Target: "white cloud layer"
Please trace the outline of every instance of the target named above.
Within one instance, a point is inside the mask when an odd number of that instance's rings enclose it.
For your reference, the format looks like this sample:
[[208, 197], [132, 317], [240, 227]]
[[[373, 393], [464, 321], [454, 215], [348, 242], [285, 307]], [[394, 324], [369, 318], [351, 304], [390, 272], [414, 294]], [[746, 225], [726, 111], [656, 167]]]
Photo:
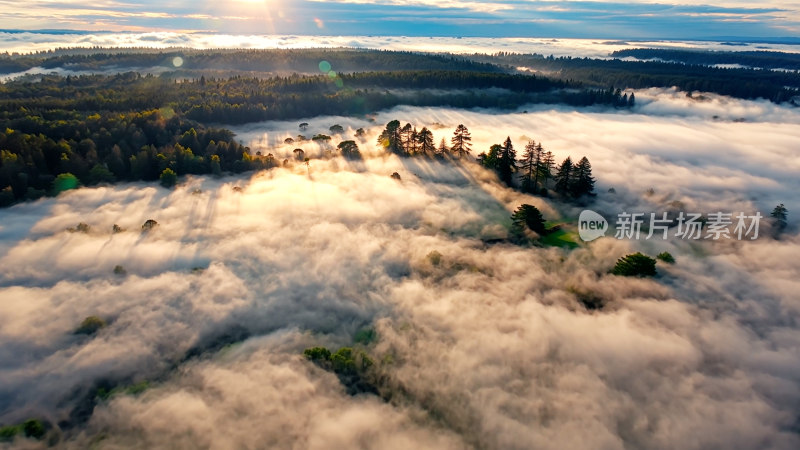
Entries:
[[[658, 210], [677, 200], [698, 212], [766, 210], [783, 201], [793, 216], [799, 210], [796, 148], [799, 112], [762, 102], [747, 102], [715, 97], [700, 102], [670, 91], [648, 91], [632, 113], [529, 108], [528, 114], [401, 108], [377, 115], [376, 124], [343, 118], [310, 118], [308, 135], [340, 122], [347, 130], [369, 126], [363, 164], [322, 159], [245, 178], [193, 178], [174, 191], [138, 184], [79, 190], [0, 211], [0, 358], [0, 424], [40, 415], [59, 427], [65, 447], [144, 447], [465, 448], [795, 448], [799, 447], [800, 317], [797, 219], [780, 242], [765, 237], [755, 242], [628, 242], [606, 237], [574, 251], [485, 244], [483, 240], [504, 236], [511, 210], [523, 202], [537, 205], [547, 217], [571, 221], [580, 209], [504, 189], [479, 168], [388, 157], [371, 148], [381, 124], [393, 118], [434, 127], [437, 141], [462, 122], [472, 130], [477, 152], [509, 135], [521, 151], [524, 135], [539, 140], [560, 159], [585, 155], [592, 161], [600, 194], [593, 208], [608, 214], [627, 209]], [[369, 395], [348, 396], [332, 374], [319, 370], [299, 356], [305, 347], [350, 345], [355, 331], [373, 323], [380, 338], [368, 350], [387, 372], [385, 383], [399, 393], [391, 404]], [[654, 280], [623, 279], [606, 274], [618, 257], [634, 251], [672, 252], [679, 261]], [[298, 132], [294, 122], [252, 125], [236, 131], [258, 149], [288, 156], [292, 149], [279, 143]], [[84, 401], [91, 386], [105, 379], [129, 384], [149, 379], [151, 387], [139, 396], [118, 395], [86, 412]], [[74, 328], [88, 315], [100, 315], [110, 323], [94, 337], [72, 335]], [[607, 307], [589, 312], [577, 301], [582, 295], [599, 298]], [[435, 249], [443, 255], [443, 264], [434, 267], [425, 256]], [[161, 226], [145, 235], [138, 228], [151, 217]], [[64, 231], [80, 222], [93, 226], [87, 234]], [[117, 263], [128, 271], [122, 278], [111, 273]], [[112, 236], [113, 223], [128, 229]]]

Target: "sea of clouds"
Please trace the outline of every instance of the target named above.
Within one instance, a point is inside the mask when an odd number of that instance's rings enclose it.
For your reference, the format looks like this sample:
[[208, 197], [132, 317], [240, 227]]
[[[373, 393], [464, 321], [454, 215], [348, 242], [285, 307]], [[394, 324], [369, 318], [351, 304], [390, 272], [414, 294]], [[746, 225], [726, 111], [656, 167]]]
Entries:
[[446, 37], [372, 36], [242, 35], [211, 33], [141, 32], [116, 33], [112, 32], [48, 33], [26, 32], [0, 32], [0, 49], [10, 52], [26, 53], [57, 48], [88, 47], [198, 48], [203, 49], [234, 48], [320, 48], [343, 47], [392, 50], [461, 53], [491, 53], [502, 52], [535, 53], [547, 55], [604, 58], [614, 51], [631, 48], [681, 48], [725, 51], [770, 50], [796, 53], [800, 51], [800, 45], [764, 43], [737, 43], [733, 46], [729, 43], [717, 41], [649, 41], [645, 40], [615, 41], [592, 39]]
[[[324, 158], [325, 150], [312, 143], [301, 144], [312, 160], [262, 173], [221, 178], [191, 177], [173, 191], [142, 183], [82, 189], [0, 211], [0, 425], [40, 416], [51, 424], [50, 437], [66, 448], [381, 448], [512, 448], [791, 449], [800, 447], [800, 280], [798, 220], [800, 114], [796, 109], [713, 96], [693, 100], [674, 90], [637, 91], [638, 106], [628, 113], [599, 108], [572, 110], [541, 106], [508, 113], [401, 107], [364, 119], [309, 117], [309, 137], [338, 122], [348, 135], [365, 126], [364, 161]], [[374, 143], [383, 125], [394, 118], [433, 128], [437, 142], [461, 122], [472, 130], [475, 154], [510, 136], [520, 153], [527, 138], [538, 140], [558, 158], [587, 156], [593, 165], [599, 195], [590, 206], [612, 220], [617, 213], [660, 211], [678, 204], [689, 212], [763, 212], [782, 202], [790, 211], [789, 229], [778, 241], [770, 237], [766, 219], [758, 241], [617, 240], [610, 236], [571, 250], [492, 243], [508, 235], [511, 211], [524, 202], [538, 206], [549, 220], [572, 223], [583, 207], [523, 194], [501, 186], [494, 176], [473, 164], [400, 159], [383, 153]], [[374, 326], [379, 339], [365, 348], [385, 375], [384, 386], [398, 393], [390, 403], [372, 394], [349, 396], [336, 377], [302, 358], [304, 347], [352, 345], [356, 332]], [[233, 129], [251, 149], [289, 159], [297, 145], [283, 145], [284, 138], [299, 134], [296, 122], [254, 124]], [[628, 279], [607, 274], [617, 258], [635, 251], [673, 253], [676, 265], [659, 265], [656, 279]], [[96, 386], [132, 384], [149, 381], [145, 392], [93, 401]], [[78, 323], [93, 314], [110, 323], [94, 336], [74, 335]], [[581, 299], [594, 298], [606, 306], [587, 311]], [[91, 225], [88, 233], [65, 231], [81, 222]], [[144, 234], [141, 225], [150, 218], [161, 225]], [[427, 256], [435, 250], [443, 256], [438, 266]], [[116, 264], [126, 268], [125, 276], [112, 273]], [[126, 230], [112, 235], [114, 223]]]

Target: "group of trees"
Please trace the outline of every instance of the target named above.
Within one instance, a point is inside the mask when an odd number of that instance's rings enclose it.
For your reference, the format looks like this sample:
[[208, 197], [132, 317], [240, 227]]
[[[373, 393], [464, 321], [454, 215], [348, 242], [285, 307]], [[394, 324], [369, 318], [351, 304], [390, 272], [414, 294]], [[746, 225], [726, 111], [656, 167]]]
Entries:
[[[477, 61], [504, 65], [510, 68], [522, 67], [550, 73], [561, 79], [582, 84], [587, 87], [623, 86], [629, 89], [644, 89], [654, 87], [675, 87], [688, 92], [696, 91], [711, 92], [743, 99], [765, 98], [776, 103], [787, 101], [798, 95], [800, 79], [796, 73], [772, 70], [768, 67], [787, 64], [791, 68], [798, 64], [797, 57], [786, 53], [767, 56], [742, 55], [730, 52], [719, 52], [699, 54], [679, 53], [682, 51], [645, 49], [640, 51], [630, 50], [617, 52], [611, 55], [619, 58], [627, 56], [668, 59], [676, 62], [667, 62], [659, 60], [635, 61], [616, 59], [601, 59], [545, 56], [537, 54], [500, 53], [493, 55], [471, 55]], [[709, 65], [723, 62], [727, 64], [754, 65], [765, 69], [713, 67]], [[589, 91], [582, 91], [580, 95], [584, 95]]]
[[519, 188], [525, 192], [536, 194], [546, 194], [550, 185], [556, 193], [569, 198], [576, 198], [588, 195], [594, 195], [594, 188], [595, 180], [592, 175], [592, 169], [588, 158], [584, 157], [577, 163], [573, 163], [569, 156], [557, 167], [552, 152], [544, 150], [541, 142], [537, 143], [532, 140], [527, 143], [521, 159], [517, 160], [517, 155], [509, 136], [503, 144], [496, 144], [491, 147], [488, 152], [481, 153], [478, 157], [478, 162], [488, 169], [495, 171], [502, 182], [509, 186], [516, 186], [518, 177], [519, 183]]
[[193, 174], [220, 174], [224, 171], [239, 172], [277, 165], [277, 162], [251, 156], [246, 148], [235, 141], [230, 130], [210, 129], [159, 110], [114, 114], [109, 113], [84, 115], [74, 111], [49, 111], [37, 113], [25, 110], [14, 114], [0, 113], [0, 180], [0, 205], [4, 206], [24, 199], [33, 199], [75, 187], [79, 184], [92, 185], [117, 181], [160, 180], [166, 185], [173, 185], [178, 175]]
[[450, 156], [462, 158], [468, 155], [471, 151], [471, 135], [467, 127], [462, 124], [457, 126], [450, 141], [452, 145], [448, 147], [446, 139], [443, 137], [438, 147], [434, 144], [434, 137], [432, 131], [425, 126], [420, 131], [409, 123], [402, 127], [399, 120], [391, 120], [378, 137], [378, 145], [390, 152], [402, 156], [414, 156], [443, 157]]

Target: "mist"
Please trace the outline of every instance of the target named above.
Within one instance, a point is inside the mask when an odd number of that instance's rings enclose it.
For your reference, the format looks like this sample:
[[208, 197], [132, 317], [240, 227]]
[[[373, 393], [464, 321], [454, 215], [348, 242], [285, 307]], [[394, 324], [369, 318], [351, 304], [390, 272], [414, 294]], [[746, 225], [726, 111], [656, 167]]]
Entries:
[[[190, 177], [172, 191], [144, 183], [81, 189], [0, 211], [0, 356], [0, 424], [42, 416], [62, 447], [349, 448], [767, 448], [790, 449], [800, 447], [800, 317], [797, 215], [799, 119], [797, 109], [712, 96], [699, 100], [666, 89], [637, 93], [638, 106], [628, 113], [599, 108], [577, 110], [537, 106], [510, 112], [401, 107], [366, 118], [316, 117], [302, 133], [297, 122], [254, 124], [232, 129], [253, 150], [292, 160], [295, 144], [282, 144], [286, 137], [324, 133], [335, 123], [346, 129], [330, 146], [365, 127], [360, 163], [329, 156], [314, 142], [300, 144], [313, 159], [245, 177]], [[520, 154], [527, 139], [534, 139], [561, 159], [589, 157], [599, 192], [591, 207], [612, 219], [617, 213], [660, 211], [679, 201], [689, 212], [763, 212], [783, 202], [791, 212], [789, 230], [777, 241], [765, 233], [756, 241], [627, 241], [607, 236], [573, 250], [495, 243], [508, 235], [511, 212], [523, 202], [537, 206], [549, 220], [571, 223], [583, 207], [513, 191], [471, 161], [456, 163], [390, 157], [374, 144], [385, 123], [394, 119], [433, 129], [436, 143], [461, 122], [471, 129], [475, 155], [510, 136]], [[349, 395], [334, 374], [320, 369], [301, 355], [308, 346], [352, 346], [357, 331], [372, 326], [379, 337], [364, 348], [385, 373], [385, 387], [397, 393], [391, 402], [372, 394]], [[672, 252], [678, 263], [660, 266], [655, 279], [630, 279], [607, 274], [618, 257], [634, 252]], [[145, 392], [91, 401], [99, 384], [128, 385], [148, 381]], [[95, 314], [109, 323], [93, 337], [73, 334], [83, 319]], [[591, 311], [580, 300], [597, 298], [604, 307]], [[82, 222], [92, 227], [86, 233], [66, 231]], [[140, 227], [150, 218], [160, 225], [147, 233]], [[431, 263], [432, 251], [442, 254], [440, 264]]]
[[[731, 51], [729, 43], [713, 41], [667, 40], [634, 40], [628, 41], [593, 39], [581, 39], [470, 37], [356, 36], [255, 35], [237, 35], [214, 33], [189, 33], [152, 31], [119, 33], [109, 32], [49, 33], [25, 32], [0, 32], [0, 46], [10, 52], [26, 53], [56, 48], [119, 47], [219, 49], [224, 48], [329, 48], [342, 47], [458, 54], [484, 53], [491, 54], [498, 52], [537, 53], [545, 55], [598, 58], [606, 58], [614, 51], [632, 48], [677, 48]], [[736, 51], [770, 50], [795, 53], [799, 51], [797, 45], [769, 43], [741, 43], [736, 44]]]

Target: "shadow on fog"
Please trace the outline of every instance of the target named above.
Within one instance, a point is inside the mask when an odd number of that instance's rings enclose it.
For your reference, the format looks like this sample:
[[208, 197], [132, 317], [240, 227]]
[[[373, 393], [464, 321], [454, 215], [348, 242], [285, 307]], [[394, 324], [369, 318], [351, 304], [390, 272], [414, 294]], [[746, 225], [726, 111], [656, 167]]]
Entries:
[[453, 158], [419, 157], [399, 157], [407, 176], [412, 175], [421, 182], [425, 191], [436, 198], [444, 198], [450, 201], [458, 202], [460, 209], [473, 212], [483, 220], [473, 221], [459, 229], [443, 230], [451, 235], [482, 239], [483, 243], [504, 241], [495, 235], [487, 235], [484, 231], [487, 227], [496, 226], [507, 226], [510, 222], [511, 211], [492, 193], [488, 191], [466, 166], [468, 162]]

